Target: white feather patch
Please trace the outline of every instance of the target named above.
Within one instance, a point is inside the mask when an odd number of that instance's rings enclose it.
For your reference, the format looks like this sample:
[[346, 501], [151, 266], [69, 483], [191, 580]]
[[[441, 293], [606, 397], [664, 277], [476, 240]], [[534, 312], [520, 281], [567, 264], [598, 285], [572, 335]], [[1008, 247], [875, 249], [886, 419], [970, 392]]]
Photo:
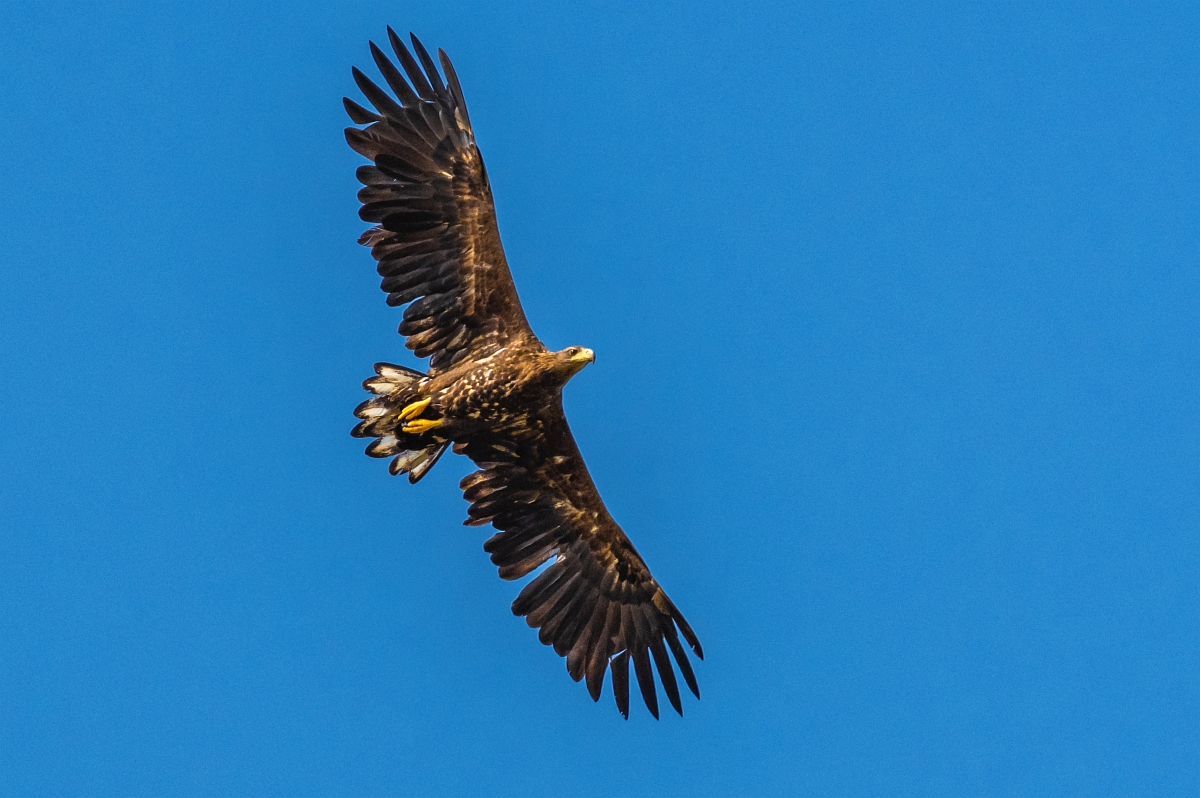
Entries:
[[377, 377], [369, 380], [363, 384], [366, 388], [377, 395], [388, 395], [398, 389], [398, 386], [393, 382], [381, 377]]
[[389, 472], [394, 475], [405, 473], [415, 468], [428, 459], [429, 455], [427, 450], [423, 449], [414, 451], [407, 451], [397, 456], [389, 466]]
[[416, 375], [396, 368], [386, 364], [380, 364], [377, 369], [380, 376], [398, 385], [406, 385], [420, 378]]

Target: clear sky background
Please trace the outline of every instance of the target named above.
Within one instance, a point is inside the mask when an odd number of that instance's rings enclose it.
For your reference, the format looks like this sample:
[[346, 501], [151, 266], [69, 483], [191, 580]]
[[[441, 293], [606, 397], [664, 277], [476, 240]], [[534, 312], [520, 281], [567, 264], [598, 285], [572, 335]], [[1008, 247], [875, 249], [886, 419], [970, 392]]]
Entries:
[[[1200, 15], [1188, 3], [734, 4], [198, 3], [6, 4], [0, 32], [0, 795], [998, 796], [1197, 795], [1200, 784]], [[520, 587], [497, 579], [456, 487], [470, 464], [448, 457], [416, 488], [388, 475], [348, 434], [373, 361], [409, 362], [364, 248], [340, 100], [389, 23], [451, 53], [494, 185], [503, 239], [530, 320], [548, 346], [590, 345], [599, 359], [566, 388], [567, 413], [604, 498], [704, 641], [700, 700], [656, 723], [636, 700], [630, 721], [619, 718], [608, 687], [597, 706], [508, 606]]]

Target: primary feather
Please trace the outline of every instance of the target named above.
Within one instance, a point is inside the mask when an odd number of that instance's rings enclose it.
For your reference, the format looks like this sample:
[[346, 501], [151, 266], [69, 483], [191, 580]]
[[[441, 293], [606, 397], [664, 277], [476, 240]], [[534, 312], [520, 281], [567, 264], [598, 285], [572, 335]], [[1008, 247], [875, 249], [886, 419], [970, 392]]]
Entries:
[[[628, 717], [629, 659], [648, 710], [659, 716], [653, 668], [672, 708], [683, 714], [673, 661], [688, 688], [699, 698], [698, 684], [679, 634], [698, 658], [704, 657], [698, 639], [601, 500], [567, 424], [561, 402], [561, 388], [592, 356], [580, 347], [551, 353], [534, 335], [523, 312], [500, 241], [490, 186], [455, 71], [444, 51], [437, 51], [445, 77], [415, 35], [410, 38], [415, 56], [389, 27], [388, 38], [399, 68], [372, 42], [371, 55], [391, 95], [356, 68], [352, 76], [374, 111], [346, 98], [343, 103], [355, 126], [346, 130], [348, 144], [372, 163], [358, 169], [362, 220], [376, 224], [359, 239], [373, 251], [389, 305], [407, 305], [399, 331], [417, 356], [431, 358], [428, 375], [383, 363], [363, 386], [377, 396], [358, 406], [355, 436], [373, 438], [367, 454], [392, 458], [391, 473], [407, 473], [414, 483], [430, 469], [448, 445], [480, 466], [460, 484], [469, 504], [467, 525], [492, 524], [498, 531], [483, 544], [504, 580], [520, 579], [553, 559], [553, 563], [523, 588], [511, 606], [565, 661], [572, 680], [585, 680], [592, 699], [599, 700], [605, 671], [610, 670], [618, 711]], [[405, 418], [406, 408], [420, 407], [420, 422]]]

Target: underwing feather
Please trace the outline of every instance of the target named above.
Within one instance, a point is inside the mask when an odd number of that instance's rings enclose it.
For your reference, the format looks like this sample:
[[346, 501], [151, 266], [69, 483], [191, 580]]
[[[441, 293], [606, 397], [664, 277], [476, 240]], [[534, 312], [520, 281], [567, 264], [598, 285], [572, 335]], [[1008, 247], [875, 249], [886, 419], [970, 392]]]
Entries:
[[388, 471], [418, 482], [449, 447], [473, 460], [479, 469], [461, 480], [469, 527], [490, 524], [497, 530], [482, 546], [504, 580], [521, 579], [535, 573], [510, 605], [565, 662], [570, 679], [586, 682], [588, 695], [597, 701], [609, 670], [618, 711], [628, 718], [630, 660], [646, 708], [658, 718], [655, 672], [670, 705], [682, 715], [677, 673], [698, 698], [699, 691], [687, 648], [703, 659], [699, 640], [604, 505], [566, 422], [554, 358], [529, 329], [499, 237], [490, 182], [471, 124], [458, 74], [442, 49], [435, 60], [414, 35], [406, 45], [389, 26], [387, 36], [394, 59], [372, 42], [368, 48], [382, 84], [355, 68], [351, 75], [369, 107], [346, 97], [343, 104], [353, 125], [345, 133], [348, 145], [368, 161], [356, 169], [360, 218], [371, 226], [358, 240], [370, 249], [388, 305], [405, 307], [398, 328], [409, 351], [430, 361], [427, 375], [392, 364], [376, 364], [376, 374], [362, 383], [372, 396], [357, 407], [353, 437], [368, 438], [367, 455], [389, 459]]

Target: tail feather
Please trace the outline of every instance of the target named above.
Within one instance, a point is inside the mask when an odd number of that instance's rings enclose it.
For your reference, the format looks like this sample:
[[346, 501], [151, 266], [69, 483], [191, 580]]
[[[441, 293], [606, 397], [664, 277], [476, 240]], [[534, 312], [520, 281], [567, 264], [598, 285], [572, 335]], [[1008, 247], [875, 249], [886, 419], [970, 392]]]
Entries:
[[426, 376], [420, 372], [402, 366], [385, 363], [376, 363], [374, 368], [377, 376], [368, 379], [363, 382], [363, 388], [379, 396], [393, 396], [412, 392]]
[[449, 445], [449, 441], [442, 441], [419, 450], [413, 451], [407, 451], [397, 456], [389, 465], [389, 473], [396, 475], [407, 473], [411, 484], [415, 484], [433, 467]]
[[362, 420], [351, 432], [352, 436], [361, 438], [370, 437], [374, 438], [365, 449], [368, 456], [379, 458], [393, 457], [388, 470], [393, 475], [408, 474], [410, 483], [416, 483], [431, 469], [448, 446], [448, 441], [431, 441], [425, 436], [407, 434], [399, 430], [399, 412], [417, 397], [419, 388], [426, 375], [402, 366], [386, 363], [376, 363], [375, 368], [376, 376], [364, 380], [363, 387], [376, 396], [361, 403], [354, 411], [354, 415]]

